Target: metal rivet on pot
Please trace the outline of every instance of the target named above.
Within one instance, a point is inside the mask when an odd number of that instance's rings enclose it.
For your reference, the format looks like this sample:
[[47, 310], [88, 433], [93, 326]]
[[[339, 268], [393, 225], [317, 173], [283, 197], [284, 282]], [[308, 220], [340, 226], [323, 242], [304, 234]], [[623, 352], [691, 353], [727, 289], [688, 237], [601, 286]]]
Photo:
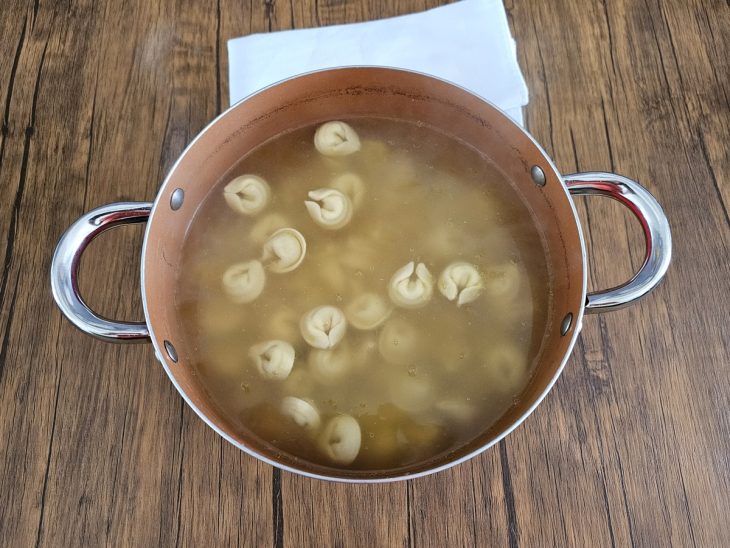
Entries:
[[184, 190], [180, 188], [176, 188], [173, 192], [170, 199], [170, 206], [173, 211], [175, 211], [181, 208], [183, 204], [184, 200]]
[[164, 341], [164, 346], [168, 356], [171, 360], [172, 362], [177, 363], [178, 361], [178, 356], [176, 350], [172, 344], [167, 340]]
[[546, 179], [544, 171], [538, 166], [536, 165], [531, 168], [531, 175], [533, 180], [536, 185], [543, 187], [546, 183]]
[[562, 322], [561, 323], [561, 334], [562, 336], [566, 335], [568, 331], [569, 331], [572, 324], [573, 317], [572, 313], [568, 313], [564, 318]]

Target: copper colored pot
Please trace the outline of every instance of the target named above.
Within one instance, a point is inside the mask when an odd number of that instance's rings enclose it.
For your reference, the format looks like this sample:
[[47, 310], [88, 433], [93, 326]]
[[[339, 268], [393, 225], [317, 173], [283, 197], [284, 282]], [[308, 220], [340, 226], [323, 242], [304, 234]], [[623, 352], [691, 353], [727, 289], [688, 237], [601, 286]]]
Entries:
[[[375, 67], [356, 67], [322, 71], [295, 77], [265, 89], [232, 106], [211, 123], [191, 143], [176, 162], [161, 187], [153, 203], [115, 203], [95, 209], [82, 217], [62, 236], [53, 257], [51, 281], [56, 304], [74, 325], [93, 336], [112, 342], [152, 341], [159, 359], [177, 390], [198, 415], [225, 439], [251, 455], [286, 470], [323, 479], [364, 482], [388, 481], [410, 478], [442, 470], [474, 456], [496, 443], [524, 420], [553, 386], [572, 350], [585, 313], [620, 308], [640, 298], [657, 286], [669, 266], [672, 240], [667, 220], [657, 201], [638, 183], [614, 174], [592, 173], [563, 176], [533, 138], [490, 103], [460, 87], [419, 73]], [[251, 149], [284, 131], [331, 119], [375, 116], [422, 122], [456, 136], [487, 155], [508, 177], [528, 205], [540, 230], [544, 233], [552, 287], [552, 302], [547, 316], [546, 342], [542, 356], [516, 404], [476, 439], [451, 453], [401, 469], [374, 471], [349, 471], [312, 464], [280, 452], [254, 436], [244, 437], [233, 430], [205, 394], [188, 361], [189, 351], [175, 308], [175, 280], [187, 228], [201, 201], [218, 181]], [[147, 222], [142, 254], [141, 281], [145, 323], [127, 323], [108, 320], [92, 312], [80, 297], [76, 277], [81, 254], [92, 239], [110, 227], [133, 222]], [[597, 194], [612, 197], [628, 207], [640, 221], [646, 238], [646, 258], [638, 273], [623, 286], [588, 295], [586, 288], [586, 253], [580, 224], [572, 199], [572, 194]]]

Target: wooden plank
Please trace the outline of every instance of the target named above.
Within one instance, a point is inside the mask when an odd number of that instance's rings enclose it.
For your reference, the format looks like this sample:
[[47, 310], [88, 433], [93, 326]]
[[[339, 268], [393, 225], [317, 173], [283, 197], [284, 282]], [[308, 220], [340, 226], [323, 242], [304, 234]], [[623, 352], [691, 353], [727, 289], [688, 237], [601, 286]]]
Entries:
[[34, 241], [48, 241], [47, 225], [50, 212], [45, 207], [30, 211], [26, 204], [47, 193], [36, 179], [36, 168], [46, 154], [37, 136], [47, 127], [40, 112], [42, 86], [47, 75], [46, 54], [51, 26], [49, 20], [34, 12], [26, 2], [12, 2], [2, 12], [14, 15], [1, 23], [3, 51], [9, 53], [2, 63], [2, 80], [0, 87], [3, 98], [2, 142], [0, 146], [0, 224], [3, 259], [0, 292], [2, 342], [0, 349], [0, 431], [4, 441], [0, 449], [0, 544], [11, 546], [16, 539], [35, 540], [43, 505], [42, 497], [47, 479], [46, 472], [49, 450], [49, 441], [56, 415], [54, 401], [58, 391], [59, 371], [55, 356], [50, 360], [45, 359], [58, 334], [58, 321], [46, 314], [29, 330], [25, 311], [44, 309], [50, 310], [47, 295], [33, 289], [47, 284], [47, 277], [37, 264], [43, 259], [37, 245], [29, 245], [31, 237]]
[[[730, 370], [730, 341], [726, 328], [730, 299], [730, 194], [727, 128], [730, 123], [730, 9], [722, 0], [588, 2], [577, 11], [569, 2], [505, 1], [531, 95], [527, 125], [564, 172], [604, 169], [636, 177], [659, 197], [675, 230], [675, 260], [665, 283], [646, 301], [623, 311], [585, 318], [581, 339], [554, 390], [527, 422], [492, 450], [452, 470], [406, 483], [362, 487], [324, 483], [280, 472], [258, 462], [221, 440], [182, 402], [147, 346], [116, 346], [93, 341], [62, 320], [49, 295], [47, 276], [52, 247], [65, 227], [86, 210], [106, 202], [125, 199], [151, 200], [167, 169], [194, 135], [227, 104], [226, 40], [244, 34], [373, 19], [421, 10], [438, 2], [415, 0], [352, 2], [193, 0], [135, 1], [125, 6], [88, 0], [69, 4], [40, 1], [6, 0], [0, 13], [0, 179], [0, 439], [0, 545], [305, 545], [431, 546], [456, 545], [729, 546], [725, 517], [730, 509]], [[83, 264], [82, 289], [93, 307], [114, 318], [141, 318], [138, 279], [141, 228], [116, 231], [92, 246]], [[592, 287], [607, 287], [626, 279], [642, 260], [642, 242], [634, 220], [617, 205], [594, 199], [577, 204], [586, 232]]]
[[514, 515], [513, 491], [511, 485], [511, 472], [504, 450], [504, 446], [500, 445], [499, 449], [494, 449], [474, 460], [439, 474], [414, 480], [408, 484], [410, 538], [413, 546], [513, 546], [517, 537], [517, 531], [511, 522]]
[[[517, 36], [526, 31], [522, 58], [529, 82], [536, 79], [545, 85], [530, 86], [533, 93], [528, 117], [531, 131], [552, 149], [558, 166], [566, 170], [612, 169], [642, 180], [661, 200], [675, 228], [675, 262], [665, 284], [650, 299], [628, 310], [585, 319], [581, 343], [554, 392], [536, 414], [537, 425], [528, 438], [568, 427], [557, 448], [553, 439], [544, 442], [545, 460], [530, 476], [570, 478], [570, 485], [558, 481], [552, 490], [562, 518], [530, 529], [532, 536], [519, 538], [530, 544], [545, 539], [545, 530], [552, 531], [552, 539], [579, 543], [632, 544], [720, 545], [727, 542], [727, 532], [718, 527], [717, 508], [728, 508], [727, 491], [710, 486], [727, 484], [728, 459], [715, 459], [712, 454], [726, 454], [725, 436], [717, 437], [718, 424], [701, 420], [729, 407], [727, 399], [712, 388], [715, 382], [727, 383], [727, 373], [716, 367], [730, 362], [727, 345], [717, 325], [698, 325], [726, 315], [727, 301], [709, 296], [727, 292], [727, 264], [711, 258], [728, 256], [727, 230], [722, 207], [700, 154], [693, 154], [684, 142], [697, 132], [681, 110], [681, 100], [695, 97], [678, 87], [681, 77], [676, 63], [670, 64], [664, 50], [671, 54], [670, 36], [656, 31], [664, 17], [656, 7], [627, 3], [617, 5], [592, 4], [593, 11], [530, 7], [533, 17], [521, 17], [513, 10]], [[626, 276], [640, 255], [638, 231], [611, 205], [590, 202], [584, 209], [593, 287], [606, 287]], [[542, 501], [529, 495], [522, 500], [517, 496], [517, 517], [535, 515]], [[570, 517], [592, 521], [597, 516], [610, 519], [606, 526], [570, 523]], [[715, 282], [696, 288], [697, 273], [702, 270]], [[526, 458], [536, 450], [533, 444], [513, 458]], [[705, 81], [704, 95], [721, 89]], [[580, 464], [568, 450], [570, 446], [580, 450]], [[696, 41], [699, 37], [682, 28], [684, 38]], [[586, 461], [586, 444], [598, 458]], [[684, 11], [666, 2], [661, 10]], [[689, 10], [676, 16], [688, 21], [693, 13]], [[715, 447], [710, 453], [698, 452], [697, 447]], [[560, 29], [571, 28], [570, 43]], [[683, 216], [707, 213], [691, 221]], [[727, 415], [719, 428], [727, 430]], [[632, 256], [619, 250], [633, 248]]]

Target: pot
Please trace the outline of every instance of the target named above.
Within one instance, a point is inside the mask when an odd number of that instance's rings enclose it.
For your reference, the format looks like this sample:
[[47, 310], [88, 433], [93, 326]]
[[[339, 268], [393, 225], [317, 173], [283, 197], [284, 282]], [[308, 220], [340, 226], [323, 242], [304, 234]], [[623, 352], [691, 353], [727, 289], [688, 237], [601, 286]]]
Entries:
[[[250, 455], [282, 469], [321, 479], [355, 482], [375, 482], [407, 479], [439, 471], [469, 459], [491, 447], [525, 420], [552, 387], [561, 372], [578, 335], [584, 314], [618, 309], [636, 301], [656, 287], [668, 269], [671, 253], [671, 233], [665, 214], [654, 198], [638, 183], [610, 172], [561, 175], [543, 149], [520, 127], [493, 105], [464, 89], [424, 74], [378, 67], [350, 67], [310, 73], [275, 84], [230, 107], [203, 130], [181, 154], [164, 181], [153, 203], [114, 203], [93, 210], [76, 221], [60, 239], [52, 261], [51, 280], [53, 295], [60, 309], [73, 324], [93, 337], [112, 342], [151, 342], [170, 379], [190, 407], [221, 436]], [[328, 120], [360, 116], [379, 116], [426, 123], [458, 138], [490, 157], [511, 182], [531, 210], [536, 223], [545, 236], [545, 245], [552, 282], [552, 304], [548, 313], [544, 351], [526, 387], [511, 408], [476, 439], [453, 452], [400, 469], [373, 471], [343, 470], [309, 463], [283, 453], [253, 436], [245, 437], [232, 429], [207, 396], [188, 361], [189, 351], [175, 309], [175, 282], [186, 230], [203, 198], [249, 150], [284, 131]], [[77, 272], [82, 252], [96, 236], [117, 225], [147, 222], [142, 252], [141, 283], [145, 322], [133, 323], [108, 320], [91, 311], [78, 292]], [[571, 195], [597, 195], [612, 198], [629, 208], [641, 223], [646, 242], [645, 260], [639, 270], [626, 284], [588, 295], [586, 252], [580, 224]]]

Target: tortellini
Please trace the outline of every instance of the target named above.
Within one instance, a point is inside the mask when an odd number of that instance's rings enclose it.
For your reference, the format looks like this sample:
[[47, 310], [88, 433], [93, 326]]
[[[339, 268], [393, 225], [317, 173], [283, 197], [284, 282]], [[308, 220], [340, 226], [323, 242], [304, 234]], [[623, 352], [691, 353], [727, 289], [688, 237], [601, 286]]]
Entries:
[[459, 307], [477, 299], [481, 293], [483, 286], [481, 276], [475, 266], [466, 262], [455, 262], [448, 265], [444, 270], [439, 278], [438, 287], [441, 293], [450, 301], [455, 301]]
[[303, 399], [291, 396], [283, 397], [280, 407], [280, 411], [283, 415], [292, 419], [297, 425], [310, 431], [317, 431], [321, 424], [320, 414], [313, 404]]
[[284, 273], [289, 272], [297, 268], [301, 263], [305, 257], [307, 248], [305, 239], [301, 233], [295, 229], [291, 228], [283, 228], [274, 232], [265, 243], [263, 247], [263, 256], [262, 260], [272, 272], [279, 273]]
[[398, 407], [403, 410], [410, 413], [419, 413], [425, 411], [432, 403], [432, 386], [428, 379], [421, 377], [400, 374], [397, 379], [389, 384], [389, 388], [392, 402]]
[[391, 420], [383, 420], [379, 414], [369, 415], [360, 415], [358, 418], [363, 434], [363, 443], [361, 454], [367, 461], [380, 467], [387, 466], [399, 450], [396, 432], [396, 426]]
[[234, 381], [240, 378], [241, 374], [241, 358], [236, 348], [229, 344], [210, 344], [200, 349], [201, 360], [200, 363], [201, 368], [206, 374], [215, 375], [228, 381]]
[[430, 255], [436, 258], [446, 258], [453, 257], [454, 250], [463, 250], [466, 245], [466, 239], [462, 231], [461, 232], [455, 224], [439, 224], [434, 225], [430, 230], [424, 232], [421, 237], [419, 242]]
[[334, 417], [326, 424], [319, 439], [319, 444], [321, 449], [328, 459], [334, 463], [345, 465], [352, 463], [357, 457], [360, 451], [362, 440], [361, 428], [356, 419], [350, 415], [342, 414]]
[[284, 308], [267, 315], [266, 328], [266, 333], [270, 336], [293, 343], [299, 338], [298, 318], [294, 311], [288, 308]]
[[352, 348], [351, 353], [353, 366], [358, 368], [367, 364], [373, 360], [378, 350], [378, 342], [374, 335], [370, 335], [351, 346]]
[[395, 184], [402, 189], [406, 189], [411, 188], [419, 183], [418, 174], [415, 160], [409, 156], [399, 154], [397, 158], [394, 158], [389, 170]]
[[330, 188], [322, 188], [308, 192], [309, 200], [305, 200], [305, 205], [312, 219], [320, 226], [326, 229], [332, 230], [336, 230], [340, 229], [349, 223], [352, 217], [353, 209], [352, 202], [349, 197], [338, 190]]
[[485, 354], [483, 364], [489, 384], [499, 392], [506, 393], [514, 392], [522, 387], [527, 381], [528, 356], [525, 350], [520, 349], [515, 346], [503, 343], [491, 347]]
[[335, 189], [341, 192], [345, 195], [350, 198], [354, 209], [358, 209], [362, 203], [365, 192], [365, 186], [360, 176], [350, 172], [347, 172], [335, 177], [330, 184], [331, 188]]
[[242, 304], [251, 302], [257, 298], [263, 291], [265, 285], [266, 277], [263, 265], [256, 260], [233, 264], [225, 271], [222, 278], [222, 285], [225, 292], [234, 302]]
[[469, 338], [457, 329], [453, 329], [457, 324], [444, 329], [441, 333], [441, 337], [438, 347], [434, 353], [435, 357], [443, 371], [449, 374], [455, 374], [460, 373], [464, 366], [472, 363], [473, 355], [473, 350], [469, 343]]
[[399, 154], [394, 155], [392, 150], [387, 143], [381, 140], [364, 138], [361, 143], [361, 152], [357, 157], [366, 165], [378, 168], [391, 168], [394, 161], [394, 156], [401, 158], [405, 157], [403, 150], [399, 150]]
[[365, 238], [357, 236], [348, 236], [344, 238], [338, 238], [334, 241], [319, 242], [316, 248], [312, 248], [311, 262], [316, 264], [319, 276], [323, 286], [336, 293], [343, 294], [352, 294], [365, 289], [363, 274], [372, 272], [379, 259], [378, 248]]
[[433, 292], [433, 277], [425, 264], [411, 261], [403, 267], [397, 270], [392, 277], [389, 283], [389, 295], [392, 302], [398, 306], [405, 308], [419, 308], [425, 306], [431, 299]]
[[511, 262], [508, 262], [501, 265], [489, 268], [485, 270], [484, 281], [484, 287], [485, 293], [491, 297], [507, 300], [512, 300], [517, 296], [520, 290], [522, 281], [522, 274], [517, 265]]
[[262, 246], [277, 230], [286, 228], [289, 223], [285, 217], [278, 213], [268, 213], [257, 221], [252, 228], [250, 232], [250, 237], [253, 242]]
[[422, 341], [419, 333], [414, 326], [405, 320], [398, 318], [391, 318], [383, 327], [380, 333], [378, 344], [378, 348], [380, 353], [387, 362], [396, 365], [405, 365], [410, 363], [420, 355], [420, 348]]
[[291, 344], [285, 341], [277, 340], [269, 340], [252, 346], [249, 351], [249, 356], [253, 361], [261, 376], [267, 379], [276, 380], [283, 380], [288, 377], [293, 367], [295, 358], [295, 351]]
[[392, 306], [381, 296], [375, 293], [368, 292], [360, 295], [353, 300], [345, 309], [347, 319], [356, 329], [363, 330], [371, 330], [376, 328], [382, 324], [390, 315], [392, 311]]
[[314, 138], [314, 143], [317, 150], [322, 154], [326, 156], [344, 156], [349, 155], [360, 150], [361, 146], [359, 137], [353, 128], [345, 122], [339, 121], [332, 121], [323, 124], [316, 130]]
[[314, 348], [323, 349], [330, 349], [335, 347], [343, 338], [345, 334], [347, 324], [344, 313], [339, 308], [332, 306], [321, 306], [311, 310], [304, 315], [300, 322], [300, 330], [305, 341]]
[[242, 318], [231, 309], [231, 304], [222, 299], [212, 299], [208, 300], [201, 300], [196, 308], [196, 324], [199, 330], [214, 338], [231, 335], [239, 331], [242, 325]]
[[338, 293], [344, 293], [352, 281], [352, 277], [343, 266], [341, 261], [336, 254], [326, 254], [320, 253], [316, 260], [319, 270], [319, 274], [321, 277], [322, 285]]
[[477, 416], [477, 410], [474, 405], [458, 399], [446, 399], [436, 403], [436, 409], [450, 419], [460, 422], [468, 422]]
[[360, 236], [349, 236], [344, 246], [339, 250], [338, 257], [341, 263], [351, 269], [364, 271], [373, 268], [378, 261], [380, 256], [378, 248], [371, 239]]
[[271, 192], [268, 183], [262, 178], [256, 175], [247, 174], [237, 177], [226, 185], [223, 192], [225, 200], [231, 209], [243, 215], [255, 215], [265, 208], [270, 199]]
[[411, 449], [422, 450], [426, 448], [432, 448], [441, 446], [449, 438], [448, 433], [444, 426], [437, 424], [425, 422], [410, 421], [401, 427], [396, 434], [399, 441], [404, 444], [408, 444]]
[[419, 164], [411, 153], [403, 147], [393, 148], [383, 140], [363, 139], [361, 149], [357, 158], [364, 167], [381, 174], [395, 188], [403, 191], [418, 183], [420, 174], [417, 168]]
[[348, 347], [343, 344], [331, 350], [316, 349], [312, 349], [309, 354], [308, 359], [309, 370], [313, 378], [317, 381], [324, 384], [332, 384], [345, 379], [351, 368], [352, 361], [352, 356]]
[[314, 392], [316, 387], [316, 383], [306, 368], [296, 367], [298, 368], [293, 369], [282, 385], [283, 392], [289, 395], [306, 396], [310, 397]]

